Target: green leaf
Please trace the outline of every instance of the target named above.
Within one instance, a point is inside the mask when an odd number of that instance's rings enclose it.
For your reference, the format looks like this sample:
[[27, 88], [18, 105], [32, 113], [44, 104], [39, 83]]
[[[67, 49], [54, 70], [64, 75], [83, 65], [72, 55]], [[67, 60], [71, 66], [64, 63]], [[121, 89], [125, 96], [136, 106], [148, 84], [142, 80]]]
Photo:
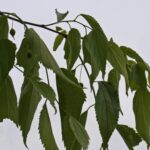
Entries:
[[[88, 22], [90, 26], [94, 29], [100, 28], [100, 25], [99, 24], [92, 16], [84, 14], [81, 14], [82, 17]], [[100, 30], [103, 32], [102, 29]], [[103, 34], [104, 34], [105, 33], [103, 33]]]
[[14, 44], [10, 41], [6, 39], [1, 39], [0, 42], [0, 83], [4, 81], [4, 80], [8, 75], [9, 71], [10, 71], [14, 64], [15, 58], [15, 52], [16, 48], [15, 44]]
[[9, 30], [8, 21], [6, 16], [0, 16], [0, 40], [3, 39], [8, 39], [8, 34]]
[[[64, 36], [63, 36], [59, 34], [59, 35], [56, 36], [53, 47], [53, 50], [56, 51], [59, 46], [62, 42], [64, 38]], [[62, 33], [66, 33], [66, 31], [62, 31]]]
[[140, 88], [144, 90], [146, 90], [147, 86], [147, 83], [145, 74], [145, 70], [142, 64], [140, 63], [136, 63], [138, 64], [132, 65], [130, 73], [130, 86], [132, 90], [138, 90], [136, 89]]
[[63, 20], [68, 14], [70, 12], [67, 11], [66, 13], [62, 13], [58, 12], [57, 8], [55, 11], [55, 12], [57, 16], [57, 21], [59, 22]]
[[114, 87], [118, 92], [120, 78], [120, 75], [117, 70], [113, 69], [109, 72], [108, 77], [108, 82], [110, 82]]
[[99, 126], [103, 141], [102, 147], [105, 149], [108, 147], [108, 142], [115, 128], [116, 128], [119, 115], [120, 106], [119, 105], [119, 100], [117, 90], [115, 90], [113, 86], [107, 82], [102, 81], [104, 82], [99, 82], [99, 87], [98, 92], [96, 96], [96, 101], [95, 106], [96, 116]]
[[70, 115], [69, 120], [70, 127], [73, 133], [77, 140], [80, 144], [84, 150], [87, 149], [87, 148], [89, 144], [89, 137], [86, 131], [82, 125], [81, 123], [71, 116]]
[[33, 78], [30, 78], [30, 80], [32, 83], [35, 89], [44, 97], [49, 100], [51, 104], [54, 108], [56, 110], [55, 104], [54, 103], [56, 99], [56, 96], [54, 90], [53, 91], [52, 87], [45, 83], [41, 81], [39, 81]]
[[73, 82], [68, 79], [62, 72], [57, 63], [48, 49], [46, 45], [43, 41], [33, 29], [27, 29], [25, 33], [25, 37], [17, 54], [17, 57], [18, 65], [22, 66], [25, 70], [26, 73], [30, 73], [31, 71], [38, 62], [39, 61], [47, 68], [49, 68], [53, 70], [56, 74], [60, 76], [64, 79], [73, 84], [76, 86]]
[[119, 48], [117, 44], [116, 44], [112, 41], [109, 42], [110, 48], [110, 49], [108, 53], [108, 60], [110, 63], [114, 68], [115, 69], [121, 74], [125, 77], [126, 85], [128, 90], [129, 82], [129, 81], [127, 69], [126, 64], [127, 66], [127, 61], [125, 56], [121, 49]]
[[[38, 91], [37, 91], [29, 80], [25, 78], [24, 82], [22, 86], [20, 98], [19, 103], [19, 124], [21, 128], [23, 136], [23, 139], [26, 146], [26, 141], [28, 133], [31, 127], [32, 121], [34, 117], [35, 112], [37, 108], [39, 102], [41, 98], [41, 97]], [[37, 72], [37, 68], [34, 68], [32, 71], [31, 75], [35, 75], [39, 74]]]
[[0, 122], [4, 120], [3, 119], [7, 118], [12, 120], [17, 126], [18, 124], [18, 118], [17, 103], [17, 99], [13, 84], [13, 83], [10, 77], [8, 75], [4, 80], [3, 84], [0, 85]]
[[120, 47], [121, 49], [124, 53], [125, 54], [131, 58], [135, 59], [137, 62], [144, 62], [142, 58], [140, 57], [138, 53], [137, 53], [133, 50], [130, 48], [123, 46]]
[[85, 95], [82, 88], [75, 77], [72, 73], [64, 69], [62, 69], [63, 73], [71, 80], [77, 84], [80, 88], [74, 86], [68, 82], [67, 82], [58, 76], [56, 76], [57, 89], [58, 93], [59, 101], [59, 106], [61, 119], [62, 133], [63, 139], [67, 150], [70, 150], [75, 139], [75, 138], [72, 132], [71, 131], [69, 124], [69, 115], [71, 115], [78, 120], [80, 117], [81, 112], [83, 104], [85, 100]]
[[120, 134], [126, 144], [129, 149], [130, 150], [134, 150], [133, 147], [138, 145], [141, 141], [141, 139], [139, 135], [134, 131], [134, 129], [129, 127], [125, 125], [117, 125], [117, 130]]
[[149, 146], [150, 144], [150, 116], [150, 92], [146, 90], [143, 90], [139, 89], [135, 94], [133, 101], [133, 109], [135, 117], [136, 124], [136, 128], [141, 137], [146, 141]]
[[79, 32], [78, 30], [73, 28], [74, 29], [71, 29], [67, 37], [66, 42], [67, 45], [64, 47], [66, 55], [65, 53], [65, 57], [67, 61], [67, 65], [68, 69], [71, 69], [79, 56], [80, 51], [81, 47], [80, 40], [81, 37]]
[[[80, 117], [79, 121], [85, 129], [86, 122], [87, 120], [88, 110], [84, 112], [83, 112]], [[73, 145], [72, 150], [81, 150], [82, 149], [81, 146], [77, 140], [76, 139]]]
[[40, 115], [39, 130], [40, 137], [43, 144], [45, 148], [45, 150], [58, 150], [58, 148], [56, 144], [55, 139], [53, 134], [50, 120], [48, 112], [46, 105], [46, 103], [43, 107], [43, 108]]
[[[105, 72], [106, 62], [107, 53], [109, 50], [107, 39], [104, 34], [103, 34], [99, 28], [97, 29], [92, 31], [86, 36], [85, 37], [85, 42], [84, 40], [86, 49], [87, 50], [90, 56], [90, 60], [90, 61], [87, 62], [91, 62], [90, 65], [91, 63], [92, 72], [91, 77], [91, 81], [93, 82], [97, 76], [100, 70], [102, 71], [104, 77]], [[89, 58], [87, 58], [88, 60], [89, 60]]]
[[120, 47], [124, 53], [125, 54], [129, 57], [136, 60], [137, 62], [142, 63], [145, 67], [145, 68], [150, 74], [150, 66], [143, 60], [141, 56], [139, 56], [139, 54], [135, 52], [135, 51], [130, 48], [123, 46]]

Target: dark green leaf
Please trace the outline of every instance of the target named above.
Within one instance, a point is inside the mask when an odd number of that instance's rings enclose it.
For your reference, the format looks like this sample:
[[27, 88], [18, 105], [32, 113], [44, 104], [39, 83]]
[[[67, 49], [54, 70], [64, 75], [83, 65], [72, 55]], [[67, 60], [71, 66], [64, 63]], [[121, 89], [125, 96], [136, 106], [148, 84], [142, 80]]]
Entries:
[[1, 41], [0, 39], [0, 83], [4, 81], [4, 80], [7, 76], [12, 67], [13, 67], [15, 59], [15, 52], [16, 48], [15, 44], [14, 44], [10, 41], [6, 39], [2, 39]]
[[106, 62], [107, 53], [109, 50], [107, 39], [104, 34], [103, 34], [99, 28], [98, 29], [91, 31], [85, 38], [85, 45], [86, 49], [84, 50], [87, 50], [89, 54], [90, 55], [90, 60], [89, 59], [89, 58], [87, 58], [89, 61], [87, 62], [92, 62], [90, 63], [92, 68], [91, 81], [94, 81], [98, 74], [101, 69], [102, 72], [104, 77], [105, 72]]
[[7, 18], [6, 16], [0, 16], [0, 40], [3, 39], [8, 39], [8, 35], [9, 29]]
[[17, 126], [18, 124], [18, 118], [17, 103], [17, 99], [13, 84], [13, 83], [10, 77], [8, 75], [4, 80], [3, 84], [0, 85], [0, 122], [4, 120], [3, 119], [7, 118], [10, 119], [15, 122]]
[[131, 58], [135, 59], [137, 62], [144, 62], [142, 58], [133, 50], [130, 48], [123, 46], [120, 47], [121, 49], [124, 53], [125, 54]]
[[[59, 46], [62, 42], [64, 38], [63, 36], [59, 34], [59, 36], [58, 34], [54, 42], [53, 49], [55, 52]], [[64, 30], [62, 33], [66, 33]]]
[[58, 12], [57, 8], [56, 11], [55, 11], [57, 16], [57, 20], [58, 22], [61, 21], [67, 16], [69, 12], [67, 11], [66, 13], [62, 13]]
[[126, 144], [129, 149], [129, 150], [133, 150], [133, 147], [138, 145], [141, 141], [141, 139], [139, 135], [134, 131], [134, 129], [129, 127], [125, 125], [117, 125], [117, 130], [120, 134]]
[[[84, 14], [81, 14], [82, 17], [88, 22], [90, 26], [94, 29], [100, 28], [100, 25], [99, 24], [92, 16]], [[102, 29], [101, 28], [101, 30], [102, 30]], [[103, 34], [104, 34], [104, 33], [103, 32]]]
[[110, 82], [114, 87], [118, 92], [120, 78], [120, 75], [117, 70], [113, 69], [109, 72], [108, 78], [108, 82]]
[[146, 141], [149, 146], [150, 144], [150, 116], [150, 92], [146, 90], [140, 90], [139, 88], [135, 94], [133, 101], [133, 109], [135, 117], [136, 124], [136, 128], [141, 137]]
[[[88, 109], [87, 111], [83, 112], [80, 117], [79, 121], [83, 126], [85, 128], [87, 117], [88, 113]], [[76, 139], [73, 145], [72, 150], [81, 150], [81, 146], [77, 140]]]
[[25, 33], [25, 37], [22, 43], [18, 53], [17, 54], [18, 64], [24, 68], [27, 73], [31, 72], [32, 68], [34, 68], [34, 67], [38, 62], [39, 61], [47, 68], [48, 68], [52, 69], [55, 73], [63, 78], [69, 82], [75, 85], [75, 84], [66, 77], [62, 72], [57, 63], [50, 52], [47, 47], [43, 41], [33, 29], [27, 29]]
[[109, 147], [108, 146], [108, 142], [115, 128], [116, 128], [119, 115], [120, 106], [119, 105], [119, 100], [117, 92], [112, 85], [107, 82], [99, 82], [99, 87], [98, 92], [96, 96], [96, 102], [95, 106], [96, 116], [99, 126], [103, 141], [102, 147], [105, 148]]
[[127, 89], [128, 89], [129, 83], [128, 74], [126, 64], [127, 66], [127, 61], [125, 56], [121, 49], [119, 48], [117, 44], [116, 44], [112, 41], [109, 42], [110, 48], [110, 49], [108, 53], [108, 59], [110, 63], [114, 68], [115, 69], [121, 74], [125, 77], [126, 85], [127, 85]]
[[66, 55], [65, 53], [65, 57], [67, 61], [67, 66], [70, 70], [72, 68], [78, 57], [80, 52], [81, 47], [80, 40], [81, 36], [80, 38], [80, 34], [78, 30], [73, 28], [74, 29], [71, 29], [67, 37], [66, 42], [67, 45], [64, 47]]
[[45, 104], [42, 110], [40, 115], [39, 130], [40, 137], [43, 144], [45, 148], [45, 150], [58, 150], [58, 148], [56, 144], [55, 139], [53, 134], [50, 120], [48, 112], [46, 105], [47, 104]]
[[83, 49], [84, 62], [87, 63], [91, 64], [91, 57], [89, 52], [87, 48], [86, 47], [85, 42], [86, 44], [86, 36], [85, 36], [82, 41], [82, 51]]
[[135, 59], [137, 62], [142, 63], [144, 64], [142, 65], [144, 65], [146, 70], [150, 73], [150, 66], [143, 60], [141, 56], [137, 55], [139, 54], [137, 53], [133, 50], [130, 48], [123, 46], [120, 47], [124, 53], [125, 54], [129, 57]]
[[49, 100], [51, 104], [54, 108], [55, 109], [56, 109], [55, 106], [54, 101], [55, 103], [56, 97], [54, 90], [51, 88], [53, 87], [51, 87], [47, 84], [41, 81], [39, 81], [33, 78], [30, 79], [35, 89], [44, 97]]
[[[41, 98], [39, 93], [33, 86], [31, 82], [27, 79], [25, 79], [23, 85], [22, 84], [21, 94], [19, 102], [19, 124], [21, 127], [22, 132], [23, 136], [23, 139], [26, 146], [26, 139], [32, 123], [37, 106]], [[38, 75], [37, 71], [36, 69], [38, 68], [35, 68], [33, 69], [31, 74], [34, 75]]]
[[138, 90], [136, 89], [140, 88], [144, 90], [146, 90], [147, 84], [145, 73], [145, 70], [142, 64], [140, 63], [138, 63], [134, 65], [133, 64], [130, 72], [130, 86], [132, 90]]
[[69, 120], [70, 127], [73, 133], [76, 138], [76, 139], [80, 144], [84, 150], [87, 149], [89, 142], [89, 137], [86, 131], [82, 125], [81, 123], [71, 116], [70, 115]]
[[82, 106], [84, 102], [85, 98], [85, 94], [84, 94], [83, 90], [80, 85], [77, 81], [73, 74], [68, 71], [64, 69], [63, 70], [64, 74], [71, 80], [77, 84], [80, 88], [74, 86], [68, 82], [67, 82], [58, 76], [56, 76], [57, 85], [57, 89], [59, 98], [59, 106], [61, 119], [62, 133], [63, 139], [67, 150], [70, 150], [75, 139], [73, 134], [72, 134], [71, 130], [69, 126], [69, 120], [68, 120], [69, 115], [71, 115], [78, 120], [80, 116], [82, 108]]

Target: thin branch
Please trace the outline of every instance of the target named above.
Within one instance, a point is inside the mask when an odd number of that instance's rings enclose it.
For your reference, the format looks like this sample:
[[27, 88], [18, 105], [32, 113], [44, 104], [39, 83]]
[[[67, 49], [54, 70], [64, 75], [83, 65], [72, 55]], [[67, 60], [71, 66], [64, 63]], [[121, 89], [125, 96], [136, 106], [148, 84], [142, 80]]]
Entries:
[[[53, 29], [46, 27], [45, 25], [33, 23], [31, 22], [20, 20], [10, 16], [7, 16], [8, 19], [13, 20], [24, 25], [24, 24], [33, 26], [42, 28], [50, 31], [61, 35], [65, 37], [66, 39], [67, 36], [68, 35], [61, 32], [59, 32]], [[2, 16], [6, 16], [5, 12], [1, 12], [0, 10], [0, 15]]]
[[62, 23], [72, 23], [70, 22], [74, 23], [77, 23], [91, 30], [92, 30], [92, 28], [78, 21], [74, 20], [65, 20], [61, 21], [48, 24], [43, 25], [46, 26], [51, 26]]
[[90, 80], [90, 75], [86, 66], [84, 62], [81, 57], [80, 55], [79, 57], [80, 61], [81, 61], [84, 68], [89, 79], [90, 85], [91, 88], [93, 92], [94, 98], [96, 98], [96, 93], [94, 88]]

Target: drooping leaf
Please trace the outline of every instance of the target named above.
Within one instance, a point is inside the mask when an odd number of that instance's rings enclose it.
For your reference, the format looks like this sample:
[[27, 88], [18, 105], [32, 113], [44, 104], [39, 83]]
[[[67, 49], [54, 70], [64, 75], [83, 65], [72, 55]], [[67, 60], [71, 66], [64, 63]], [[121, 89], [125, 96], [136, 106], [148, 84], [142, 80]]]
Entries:
[[[62, 42], [64, 38], [63, 36], [59, 34], [59, 35], [56, 36], [53, 47], [53, 50], [56, 51], [59, 46]], [[62, 33], [66, 33], [66, 31], [62, 31]]]
[[39, 124], [39, 132], [41, 140], [45, 148], [45, 150], [58, 150], [57, 144], [56, 144], [52, 129], [50, 120], [48, 112], [46, 105], [46, 103], [43, 107], [43, 108], [40, 115]]
[[[80, 117], [79, 121], [85, 129], [86, 122], [87, 120], [88, 110], [84, 112], [83, 112]], [[72, 150], [81, 150], [82, 148], [78, 141], [76, 139], [73, 145]]]
[[80, 40], [81, 36], [80, 38], [80, 34], [78, 30], [73, 28], [72, 28], [69, 33], [67, 37], [65, 45], [66, 44], [68, 44], [64, 47], [65, 51], [66, 55], [65, 53], [65, 58], [67, 61], [67, 65], [68, 69], [71, 69], [76, 61], [79, 55], [81, 47]]
[[8, 39], [8, 34], [9, 30], [8, 21], [6, 16], [0, 16], [0, 40], [3, 39]]
[[[97, 29], [100, 28], [100, 26], [99, 23], [91, 16], [90, 15], [82, 14], [81, 15], [89, 24], [93, 29]], [[101, 30], [103, 30], [101, 29]], [[105, 34], [103, 33], [103, 34]], [[103, 31], [102, 31], [103, 32]]]
[[150, 74], [150, 66], [143, 60], [141, 56], [139, 56], [139, 54], [130, 48], [123, 46], [120, 47], [124, 53], [125, 54], [129, 57], [136, 60], [137, 62], [142, 63], [145, 67], [145, 68]]
[[141, 141], [141, 139], [139, 135], [134, 131], [134, 129], [129, 127], [125, 125], [117, 125], [117, 130], [120, 134], [126, 144], [129, 149], [130, 150], [134, 150], [133, 147], [138, 145]]
[[18, 118], [17, 103], [17, 99], [13, 84], [13, 83], [10, 77], [8, 75], [4, 80], [3, 84], [0, 85], [0, 122], [7, 118], [12, 120], [17, 126], [18, 124]]
[[34, 79], [36, 78], [31, 78], [30, 80], [32, 83], [35, 89], [44, 97], [49, 100], [51, 104], [54, 108], [55, 109], [56, 109], [55, 106], [54, 101], [55, 103], [56, 97], [54, 90], [53, 91], [52, 87], [45, 83], [41, 81]]
[[89, 142], [89, 137], [86, 131], [80, 122], [75, 119], [75, 118], [71, 116], [70, 115], [69, 120], [70, 127], [73, 133], [76, 138], [76, 139], [80, 144], [82, 146], [83, 150], [86, 150], [88, 146]]
[[8, 75], [9, 71], [10, 71], [14, 64], [15, 58], [15, 52], [16, 48], [15, 44], [14, 44], [10, 41], [6, 39], [1, 39], [0, 42], [0, 83], [4, 81], [4, 80]]
[[58, 12], [57, 8], [55, 11], [55, 12], [57, 16], [57, 20], [58, 22], [63, 20], [68, 14], [70, 12], [67, 11], [66, 13], [62, 13]]
[[31, 70], [32, 70], [39, 60], [46, 68], [48, 68], [52, 69], [55, 73], [63, 78], [69, 82], [73, 84], [75, 84], [67, 78], [62, 72], [57, 63], [48, 49], [46, 45], [43, 41], [33, 29], [27, 29], [25, 33], [25, 37], [17, 54], [17, 57], [18, 65], [22, 66], [28, 74]]
[[121, 49], [119, 48], [117, 44], [116, 44], [112, 41], [109, 42], [110, 48], [110, 49], [108, 53], [108, 60], [110, 63], [114, 68], [115, 69], [121, 74], [125, 77], [126, 84], [127, 88], [126, 86], [127, 90], [126, 88], [127, 91], [129, 84], [129, 80], [128, 75], [127, 68], [126, 64], [127, 66], [127, 61], [125, 56]]
[[104, 77], [105, 72], [106, 62], [107, 53], [109, 50], [108, 43], [106, 38], [100, 30], [101, 29], [97, 29], [92, 31], [86, 36], [85, 37], [85, 45], [86, 49], [84, 50], [87, 50], [90, 56], [90, 61], [89, 58], [87, 58], [91, 65], [92, 71], [91, 77], [91, 81], [93, 82], [97, 76], [100, 70], [102, 71]]
[[[23, 140], [26, 146], [26, 141], [28, 133], [30, 130], [33, 118], [39, 102], [41, 98], [41, 97], [38, 91], [34, 88], [33, 84], [28, 80], [30, 79], [26, 79], [25, 77], [24, 82], [22, 86], [20, 98], [19, 103], [19, 124], [21, 128], [23, 136]], [[34, 68], [31, 73], [31, 75], [38, 75], [37, 68]]]
[[146, 141], [149, 146], [150, 144], [150, 129], [149, 131], [150, 127], [150, 106], [149, 108], [150, 104], [150, 92], [147, 90], [142, 90], [140, 89], [136, 91], [133, 101], [133, 109], [135, 117], [136, 124], [136, 128], [141, 137]]
[[109, 82], [113, 85], [116, 90], [118, 90], [119, 87], [120, 75], [117, 70], [113, 69], [109, 72], [108, 78], [108, 82]]
[[99, 82], [99, 87], [98, 92], [96, 96], [96, 101], [95, 106], [96, 116], [99, 126], [100, 131], [103, 141], [102, 147], [105, 149], [108, 147], [108, 142], [115, 128], [116, 128], [119, 114], [120, 107], [119, 104], [119, 100], [117, 90], [115, 90], [113, 86], [107, 82], [101, 81], [103, 82]]
[[86, 47], [85, 42], [86, 44], [86, 36], [85, 36], [82, 41], [82, 51], [83, 49], [84, 62], [87, 63], [91, 64], [91, 57], [89, 52], [87, 48]]
[[58, 76], [56, 76], [57, 88], [59, 100], [59, 107], [61, 119], [62, 133], [63, 138], [64, 142], [65, 145], [67, 150], [70, 150], [75, 139], [75, 138], [72, 132], [71, 131], [69, 124], [69, 115], [71, 115], [78, 120], [80, 116], [83, 104], [85, 99], [85, 95], [82, 88], [78, 82], [77, 81], [77, 80], [72, 73], [71, 73], [67, 70], [63, 69], [64, 74], [71, 80], [77, 84], [78, 84], [80, 88], [77, 87], [67, 82]]
[[130, 72], [130, 86], [132, 90], [137, 90], [138, 88], [145, 89], [146, 91], [147, 83], [145, 74], [145, 70], [142, 64], [140, 63], [138, 63], [134, 65], [133, 64]]
[[120, 47], [123, 52], [128, 56], [131, 58], [135, 59], [137, 62], [145, 62], [143, 60], [139, 55], [139, 54], [130, 48], [123, 46]]

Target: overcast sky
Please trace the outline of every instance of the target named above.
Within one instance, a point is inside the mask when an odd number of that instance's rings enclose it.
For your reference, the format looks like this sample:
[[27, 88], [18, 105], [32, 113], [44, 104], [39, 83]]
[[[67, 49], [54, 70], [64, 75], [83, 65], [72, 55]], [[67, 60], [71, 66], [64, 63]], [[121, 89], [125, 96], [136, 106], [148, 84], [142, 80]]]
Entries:
[[[26, 1], [16, 0], [11, 1], [9, 0], [0, 0], [0, 10], [3, 11], [14, 12], [18, 15], [24, 20], [30, 21], [43, 24], [46, 23], [50, 23], [56, 21], [55, 8], [56, 8], [61, 12], [69, 11], [68, 19], [73, 19], [77, 15], [81, 13], [89, 14], [96, 18], [99, 22], [107, 36], [109, 38], [113, 37], [114, 41], [121, 45], [125, 45], [131, 47], [135, 50], [150, 64], [150, 57], [149, 53], [150, 45], [149, 39], [150, 39], [150, 0], [127, 0], [123, 1], [119, 0], [57, 0], [45, 0], [41, 1], [35, 0], [24, 0]], [[0, 150], [26, 150], [23, 144], [21, 133], [10, 120], [6, 120], [2, 123], [0, 123]], [[132, 95], [127, 98], [124, 93], [124, 82], [122, 80], [122, 86], [120, 86], [123, 92], [120, 93], [122, 109], [124, 113], [124, 117], [120, 116], [119, 122], [125, 124], [129, 125], [131, 127], [135, 127], [133, 114], [132, 109]], [[91, 138], [89, 148], [89, 150], [99, 150], [100, 145], [101, 141], [97, 125], [95, 118], [94, 110], [92, 108], [90, 111], [86, 128]], [[37, 129], [38, 115], [38, 110], [33, 125], [28, 137], [27, 144], [30, 150], [44, 150], [40, 141]], [[60, 150], [64, 150], [63, 144], [61, 141], [61, 137], [59, 121], [59, 116], [50, 111], [51, 118], [55, 136], [56, 136], [57, 140], [56, 140]], [[127, 148], [123, 141], [116, 131], [115, 131], [109, 144], [111, 150], [127, 150]], [[37, 30], [48, 46], [51, 50], [53, 45], [52, 44], [54, 40], [55, 34], [40, 30]], [[22, 82], [22, 78], [21, 74], [16, 72], [14, 69], [11, 73], [12, 77], [16, 80], [15, 82], [17, 92], [17, 96], [19, 96], [19, 89]], [[23, 27], [14, 22], [14, 24], [17, 32], [15, 41], [18, 45], [23, 37]], [[146, 150], [145, 144], [142, 143], [136, 150]], [[55, 55], [60, 66], [63, 63], [57, 58], [62, 57], [57, 52]], [[89, 101], [93, 98], [89, 92], [88, 94], [89, 98], [86, 100]], [[91, 103], [87, 101], [87, 106]], [[81, 78], [85, 81], [86, 77]], [[55, 79], [53, 76], [51, 80]]]

